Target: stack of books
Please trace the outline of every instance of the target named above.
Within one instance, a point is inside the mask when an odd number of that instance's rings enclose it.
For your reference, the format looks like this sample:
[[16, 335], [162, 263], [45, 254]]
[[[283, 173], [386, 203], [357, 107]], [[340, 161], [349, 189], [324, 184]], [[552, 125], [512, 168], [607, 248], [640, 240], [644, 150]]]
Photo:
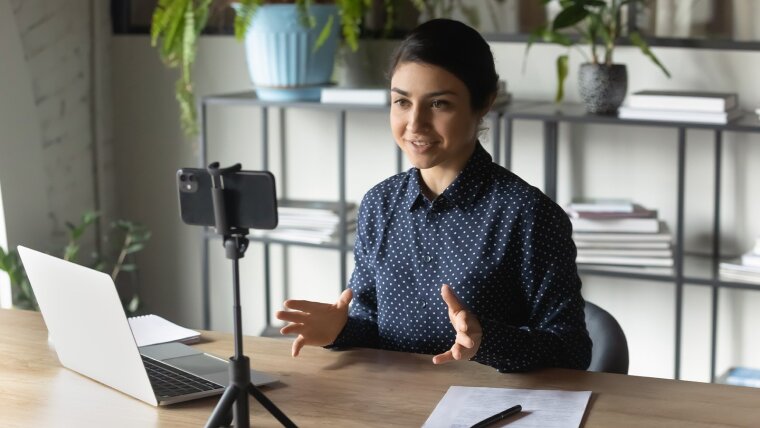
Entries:
[[669, 268], [673, 267], [672, 237], [665, 223], [657, 218], [657, 210], [650, 210], [627, 199], [586, 199], [573, 201], [566, 210], [573, 226], [573, 236], [577, 249], [577, 263], [589, 267], [625, 266], [639, 268]]
[[738, 105], [738, 96], [734, 93], [700, 92], [684, 91], [663, 91], [647, 90], [634, 93], [629, 97], [627, 105], [619, 108], [618, 116], [623, 119], [687, 122], [714, 124], [725, 124], [743, 114]]
[[[320, 98], [320, 102], [326, 104], [344, 104], [359, 105], [378, 106], [389, 105], [391, 98], [389, 88], [361, 88], [337, 86], [325, 87], [321, 89]], [[499, 79], [497, 93], [494, 105], [508, 104], [511, 100], [512, 96], [507, 89], [507, 82]]]
[[760, 388], [760, 369], [745, 367], [733, 367], [726, 372], [719, 380], [719, 382], [731, 385], [746, 386]]
[[372, 105], [381, 106], [390, 104], [390, 92], [389, 88], [362, 88], [340, 87], [326, 87], [321, 89], [320, 103], [329, 104], [341, 104], [364, 105]]
[[739, 260], [728, 262], [722, 262], [719, 266], [719, 274], [722, 279], [743, 281], [744, 282], [760, 283], [760, 237], [756, 239], [754, 248], [750, 251], [742, 255]]
[[[340, 204], [335, 202], [298, 200], [284, 200], [278, 202], [278, 216], [279, 220], [277, 228], [270, 230], [254, 230], [253, 235], [274, 239], [315, 244], [319, 244], [336, 241], [340, 234]], [[356, 203], [346, 202], [346, 233], [354, 232], [356, 228], [357, 207]]]

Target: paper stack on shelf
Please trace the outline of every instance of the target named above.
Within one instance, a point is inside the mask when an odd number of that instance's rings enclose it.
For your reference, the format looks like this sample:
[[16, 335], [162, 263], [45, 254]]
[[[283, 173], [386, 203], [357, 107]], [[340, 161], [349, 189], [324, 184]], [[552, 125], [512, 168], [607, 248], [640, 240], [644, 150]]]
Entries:
[[744, 281], [745, 282], [760, 283], [760, 238], [756, 238], [755, 246], [752, 250], [742, 255], [740, 259], [732, 262], [722, 262], [719, 266], [719, 272], [721, 279]]
[[[336, 202], [297, 200], [283, 200], [278, 202], [278, 227], [272, 230], [257, 230], [253, 231], [254, 236], [258, 236], [282, 240], [320, 244], [336, 240], [340, 234], [340, 204]], [[346, 202], [346, 233], [353, 232], [356, 227], [357, 204]]]
[[690, 91], [660, 91], [648, 90], [634, 93], [630, 96], [626, 106], [619, 107], [618, 116], [623, 119], [651, 120], [719, 124], [725, 124], [742, 115], [738, 102], [738, 95], [734, 93], [700, 92]]
[[341, 87], [326, 87], [321, 89], [320, 102], [327, 104], [345, 104], [368, 105], [388, 105], [390, 102], [390, 90], [387, 88], [363, 88]]
[[573, 236], [577, 249], [576, 262], [587, 267], [598, 267], [617, 266], [669, 268], [673, 266], [673, 255], [671, 245], [671, 235], [665, 223], [657, 218], [657, 211], [647, 209], [640, 205], [624, 199], [575, 200], [566, 210], [573, 226]]
[[719, 382], [731, 385], [746, 386], [760, 388], [760, 369], [744, 367], [733, 367], [726, 372], [719, 380]]

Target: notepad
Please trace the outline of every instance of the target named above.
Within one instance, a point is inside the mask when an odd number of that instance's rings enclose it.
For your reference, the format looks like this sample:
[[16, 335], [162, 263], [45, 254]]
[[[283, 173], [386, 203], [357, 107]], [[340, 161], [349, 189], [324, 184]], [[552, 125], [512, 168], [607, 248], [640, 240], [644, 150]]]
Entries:
[[172, 342], [193, 343], [200, 340], [200, 333], [196, 331], [182, 327], [167, 320], [159, 316], [151, 314], [151, 315], [132, 317], [128, 318], [129, 324], [138, 347], [162, 343]]
[[532, 390], [522, 389], [451, 386], [425, 423], [422, 428], [444, 427], [453, 428], [468, 427], [492, 415], [517, 404], [522, 405], [522, 412], [509, 418], [508, 427], [537, 428], [575, 428], [579, 427], [592, 391]]

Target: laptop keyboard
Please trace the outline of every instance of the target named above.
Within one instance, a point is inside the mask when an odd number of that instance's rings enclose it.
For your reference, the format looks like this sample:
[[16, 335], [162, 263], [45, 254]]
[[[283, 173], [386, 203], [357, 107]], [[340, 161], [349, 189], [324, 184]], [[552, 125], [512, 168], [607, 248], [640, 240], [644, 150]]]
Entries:
[[156, 360], [141, 355], [145, 368], [154, 391], [158, 397], [167, 398], [223, 388], [223, 386], [214, 383]]

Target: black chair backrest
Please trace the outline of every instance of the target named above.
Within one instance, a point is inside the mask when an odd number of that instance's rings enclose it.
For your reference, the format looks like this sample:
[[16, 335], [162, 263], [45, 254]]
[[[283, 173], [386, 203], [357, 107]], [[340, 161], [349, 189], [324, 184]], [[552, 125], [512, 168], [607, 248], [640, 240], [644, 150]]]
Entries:
[[591, 364], [588, 369], [589, 371], [627, 374], [629, 366], [629, 357], [627, 341], [624, 333], [618, 322], [607, 311], [592, 303], [585, 301], [585, 318], [588, 331], [593, 343]]

